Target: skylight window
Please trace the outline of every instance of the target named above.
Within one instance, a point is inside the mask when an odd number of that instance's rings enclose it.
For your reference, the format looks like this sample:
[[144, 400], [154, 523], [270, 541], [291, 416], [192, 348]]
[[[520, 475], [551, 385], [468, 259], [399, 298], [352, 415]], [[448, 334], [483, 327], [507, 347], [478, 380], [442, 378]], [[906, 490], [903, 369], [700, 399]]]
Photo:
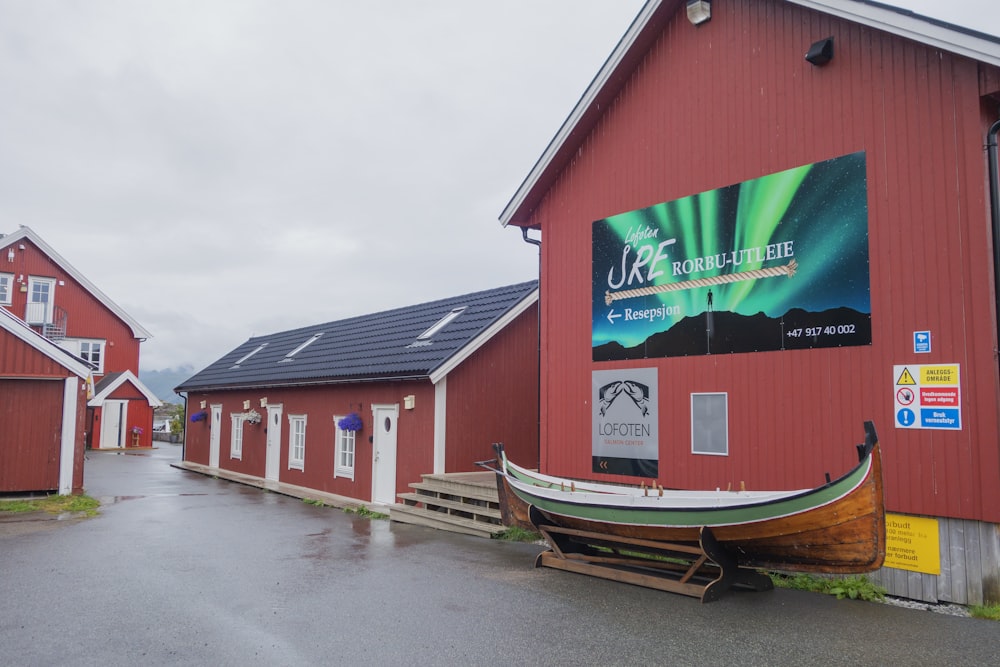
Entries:
[[239, 368], [242, 363], [243, 363], [262, 350], [267, 346], [267, 343], [263, 343], [242, 357], [234, 364], [232, 368]]
[[281, 362], [291, 361], [293, 357], [317, 340], [324, 334], [320, 332], [313, 335], [313, 336], [285, 355]]
[[428, 340], [461, 314], [467, 307], [460, 307], [453, 310], [442, 318], [436, 323], [417, 337], [417, 341], [423, 341]]

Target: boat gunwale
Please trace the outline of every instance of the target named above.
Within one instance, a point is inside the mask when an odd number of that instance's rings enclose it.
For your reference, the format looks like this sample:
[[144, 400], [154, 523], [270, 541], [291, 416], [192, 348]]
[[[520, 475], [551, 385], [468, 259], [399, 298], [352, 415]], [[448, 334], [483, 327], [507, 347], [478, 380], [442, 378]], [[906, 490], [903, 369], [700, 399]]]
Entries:
[[[657, 507], [612, 505], [615, 508], [660, 511], [667, 509], [681, 511], [706, 511], [724, 509], [731, 507], [748, 508], [774, 504], [780, 502], [795, 500], [842, 484], [867, 466], [857, 485], [848, 490], [845, 495], [864, 483], [870, 475], [876, 443], [860, 462], [838, 478], [817, 487], [787, 491], [790, 495], [727, 506]], [[529, 484], [503, 470], [501, 474], [523, 486], [545, 492], [551, 492], [569, 496], [587, 494], [603, 497], [648, 497], [635, 494], [623, 494], [560, 489], [539, 485]], [[720, 493], [719, 498], [724, 498], [726, 493], [739, 493], [727, 491], [707, 492], [703, 490], [671, 490], [672, 494], [683, 493]], [[592, 506], [596, 503], [549, 498], [554, 501], [577, 505]], [[776, 489], [773, 493], [784, 493]], [[659, 496], [647, 496], [652, 499]]]
[[[833, 496], [817, 504], [811, 504], [780, 513], [768, 514], [743, 520], [714, 522], [708, 521], [675, 524], [610, 521], [571, 514], [566, 515], [600, 523], [620, 523], [626, 525], [681, 528], [699, 526], [744, 525], [782, 519], [801, 514], [836, 503], [864, 486], [871, 478], [877, 441], [868, 452], [863, 460], [843, 475], [835, 480], [802, 492], [769, 501], [752, 502], [735, 505], [726, 505], [687, 507], [644, 505], [612, 505], [578, 500], [582, 492], [567, 491], [527, 484], [503, 472], [511, 488], [523, 501], [536, 506], [541, 511], [559, 515], [559, 511], [545, 507], [533, 501], [532, 496], [549, 504], [560, 504], [606, 511], [647, 513], [688, 515], [694, 517], [701, 515], [732, 513], [746, 514], [762, 508], [773, 507], [778, 512], [780, 505], [797, 504], [811, 496], [827, 492], [839, 486], [850, 485], [841, 490], [835, 490]], [[616, 494], [595, 494], [610, 498]], [[635, 499], [644, 496], [617, 496]], [[649, 500], [657, 501], [659, 497], [653, 496]], [[856, 483], [851, 481], [857, 476]]]

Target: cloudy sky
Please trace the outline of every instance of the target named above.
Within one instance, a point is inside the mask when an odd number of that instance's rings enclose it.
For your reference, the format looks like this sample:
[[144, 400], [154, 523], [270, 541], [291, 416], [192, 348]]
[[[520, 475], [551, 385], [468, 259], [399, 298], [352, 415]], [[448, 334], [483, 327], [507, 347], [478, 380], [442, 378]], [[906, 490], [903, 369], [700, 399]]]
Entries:
[[[0, 0], [0, 234], [27, 225], [153, 334], [142, 350], [142, 370], [205, 366], [249, 337], [532, 279], [537, 275], [537, 252], [513, 229], [501, 229], [497, 217], [643, 4], [643, 0], [382, 0]], [[995, 0], [897, 0], [894, 4], [955, 22], [955, 11], [972, 27], [1000, 34], [1000, 4]]]

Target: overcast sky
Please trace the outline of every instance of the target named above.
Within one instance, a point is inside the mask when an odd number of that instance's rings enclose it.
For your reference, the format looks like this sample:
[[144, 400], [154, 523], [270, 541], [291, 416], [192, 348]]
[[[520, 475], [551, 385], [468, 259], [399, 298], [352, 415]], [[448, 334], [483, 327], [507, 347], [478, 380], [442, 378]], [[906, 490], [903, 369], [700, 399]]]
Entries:
[[[142, 370], [205, 366], [250, 337], [528, 280], [537, 276], [537, 251], [497, 221], [499, 214], [642, 6], [644, 0], [381, 0], [0, 0], [0, 234], [27, 225], [154, 335], [142, 348]], [[894, 4], [1000, 35], [1000, 2], [993, 0], [897, 0]]]

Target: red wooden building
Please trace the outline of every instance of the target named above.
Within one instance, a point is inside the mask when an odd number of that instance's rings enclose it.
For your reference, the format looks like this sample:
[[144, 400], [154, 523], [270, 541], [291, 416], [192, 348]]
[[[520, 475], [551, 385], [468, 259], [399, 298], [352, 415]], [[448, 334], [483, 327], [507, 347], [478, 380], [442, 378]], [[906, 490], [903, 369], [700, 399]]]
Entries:
[[383, 505], [395, 505], [397, 496], [426, 473], [475, 471], [474, 461], [492, 458], [491, 443], [501, 441], [520, 459], [537, 461], [538, 369], [537, 342], [537, 280], [408, 307], [251, 338], [176, 388], [187, 397], [184, 461]]
[[81, 493], [83, 486], [84, 430], [88, 380], [92, 369], [86, 362], [62, 349], [30, 328], [21, 320], [4, 309], [0, 309], [0, 413], [3, 417], [3, 435], [0, 439], [0, 494], [34, 492]]
[[34, 330], [60, 347], [89, 362], [93, 367], [91, 394], [88, 398], [86, 419], [87, 447], [114, 448], [136, 446], [151, 446], [153, 409], [162, 403], [138, 380], [140, 344], [151, 335], [139, 323], [109, 298], [30, 228], [22, 226], [16, 232], [0, 237], [0, 306], [22, 319]]
[[[922, 599], [975, 603], [1000, 601], [1000, 382], [997, 358], [997, 177], [994, 169], [1000, 104], [1000, 39], [875, 3], [844, 0], [650, 0], [644, 7], [500, 216], [541, 247], [541, 470], [566, 477], [639, 482], [652, 476], [670, 487], [806, 488], [850, 468], [864, 419], [874, 419], [883, 444], [890, 529], [888, 566], [875, 576], [892, 593]], [[633, 400], [616, 400], [615, 383], [627, 383]]]

